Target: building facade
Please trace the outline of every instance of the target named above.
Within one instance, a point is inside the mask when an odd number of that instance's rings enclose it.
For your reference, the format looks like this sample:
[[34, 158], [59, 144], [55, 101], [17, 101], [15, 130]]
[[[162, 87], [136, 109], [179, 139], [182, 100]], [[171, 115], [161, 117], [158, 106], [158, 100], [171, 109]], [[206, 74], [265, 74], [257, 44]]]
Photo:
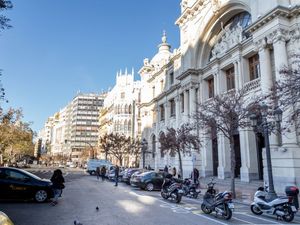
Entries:
[[[114, 87], [108, 92], [106, 97], [104, 101], [104, 106], [101, 111], [99, 119], [100, 123], [99, 136], [99, 141], [101, 136], [112, 133], [117, 134], [124, 135], [128, 137], [136, 138], [141, 136], [141, 129], [139, 117], [139, 111], [138, 107], [140, 102], [140, 81], [134, 81], [134, 69], [131, 73], [127, 73], [127, 68], [123, 74], [121, 70], [116, 74], [116, 83]], [[132, 160], [131, 160], [129, 156], [124, 159], [126, 162], [123, 163], [123, 165], [129, 165]], [[109, 159], [113, 162], [118, 162], [111, 154]]]
[[[140, 70], [142, 91], [141, 96], [141, 116], [143, 136], [148, 141], [148, 149], [154, 154], [149, 154], [147, 158], [149, 164], [155, 168], [161, 168], [165, 165], [172, 165], [178, 167], [178, 158], [160, 154], [158, 138], [169, 127], [176, 128], [186, 122], [193, 123], [193, 115], [196, 110], [196, 103], [209, 101], [210, 97], [235, 89], [247, 88], [249, 96], [267, 93], [276, 81], [280, 79], [279, 70], [284, 66], [291, 66], [294, 53], [300, 53], [300, 8], [299, 1], [293, 0], [269, 0], [265, 1], [253, 0], [181, 0], [181, 14], [176, 22], [180, 30], [180, 47], [171, 52], [164, 33], [158, 52], [151, 60], [145, 58], [143, 66]], [[282, 136], [282, 145], [279, 145], [277, 137], [271, 135], [270, 139], [274, 181], [277, 191], [282, 192], [285, 185], [290, 184], [299, 185], [300, 165], [299, 136], [293, 127], [289, 133]], [[236, 176], [247, 182], [254, 179], [267, 179], [267, 174], [264, 149], [264, 141], [262, 135], [256, 134], [250, 129], [239, 129], [235, 137], [236, 169]], [[185, 156], [183, 160], [184, 171], [182, 176], [188, 176], [194, 166], [199, 167], [202, 176], [208, 176], [215, 175], [222, 179], [228, 177], [230, 173], [230, 150], [229, 141], [222, 135], [218, 133], [215, 138], [206, 137], [199, 154], [195, 153], [190, 156]]]

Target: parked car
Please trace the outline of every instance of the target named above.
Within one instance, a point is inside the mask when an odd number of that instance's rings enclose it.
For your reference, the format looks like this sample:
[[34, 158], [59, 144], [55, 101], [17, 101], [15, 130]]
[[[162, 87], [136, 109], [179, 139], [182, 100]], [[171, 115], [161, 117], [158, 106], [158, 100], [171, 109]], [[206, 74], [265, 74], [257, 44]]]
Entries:
[[140, 173], [136, 172], [131, 176], [130, 183], [133, 186], [140, 187], [138, 188], [144, 189], [148, 191], [158, 190], [162, 190], [161, 189], [163, 182], [163, 175], [154, 171], [150, 171], [146, 172]]
[[[113, 168], [112, 166], [108, 172], [108, 179], [111, 180], [115, 180], [115, 166], [113, 166]], [[119, 170], [119, 180], [121, 180], [124, 173], [124, 169], [125, 171], [124, 167], [120, 167]]]
[[44, 202], [48, 199], [53, 197], [53, 191], [51, 187], [52, 184], [50, 180], [43, 179], [35, 175], [24, 170], [15, 168], [7, 167], [0, 167], [0, 199], [33, 199], [37, 202]]
[[5, 213], [0, 211], [0, 224], [3, 225], [14, 225], [12, 221], [10, 219]]
[[128, 184], [130, 184], [130, 179], [133, 173], [136, 173], [134, 172], [141, 170], [138, 168], [129, 168], [125, 170], [123, 175], [122, 177], [122, 181]]

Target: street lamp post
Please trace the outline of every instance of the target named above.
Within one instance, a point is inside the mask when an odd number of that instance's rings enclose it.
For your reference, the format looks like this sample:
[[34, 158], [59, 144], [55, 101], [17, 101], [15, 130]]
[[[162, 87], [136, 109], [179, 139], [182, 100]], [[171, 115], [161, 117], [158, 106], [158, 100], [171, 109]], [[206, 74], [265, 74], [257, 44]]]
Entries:
[[[267, 164], [268, 178], [269, 186], [268, 197], [269, 199], [273, 199], [277, 198], [277, 195], [274, 188], [271, 157], [270, 147], [269, 136], [269, 130], [273, 129], [273, 124], [267, 121], [268, 110], [268, 106], [265, 104], [260, 105], [262, 120], [261, 124], [257, 125], [257, 115], [253, 113], [250, 117], [252, 127], [257, 131], [258, 130], [262, 131], [264, 138], [265, 145], [266, 151], [266, 158]], [[280, 127], [280, 123], [282, 119], [282, 111], [280, 108], [276, 108], [273, 113], [275, 120], [277, 124], [277, 128]]]
[[144, 170], [145, 167], [145, 155], [147, 151], [148, 147], [148, 143], [146, 139], [144, 138], [143, 137], [141, 144], [142, 158], [143, 165], [142, 163], [143, 167]]

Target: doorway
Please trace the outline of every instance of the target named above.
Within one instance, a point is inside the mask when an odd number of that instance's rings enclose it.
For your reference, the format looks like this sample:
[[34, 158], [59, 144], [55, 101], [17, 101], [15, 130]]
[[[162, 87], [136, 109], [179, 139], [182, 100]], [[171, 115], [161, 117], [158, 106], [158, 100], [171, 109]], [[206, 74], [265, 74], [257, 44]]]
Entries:
[[262, 152], [264, 147], [265, 147], [264, 141], [264, 137], [263, 137], [262, 133], [256, 133], [256, 143], [257, 155], [258, 171], [258, 176], [259, 180], [263, 180], [263, 156]]
[[235, 177], [240, 177], [241, 160], [240, 145], [240, 139], [239, 134], [235, 134], [237, 135], [234, 135], [234, 143], [235, 159]]
[[219, 163], [218, 156], [218, 147], [217, 132], [216, 127], [212, 127], [211, 132], [212, 148], [212, 154], [213, 170], [213, 176], [218, 176], [218, 167]]

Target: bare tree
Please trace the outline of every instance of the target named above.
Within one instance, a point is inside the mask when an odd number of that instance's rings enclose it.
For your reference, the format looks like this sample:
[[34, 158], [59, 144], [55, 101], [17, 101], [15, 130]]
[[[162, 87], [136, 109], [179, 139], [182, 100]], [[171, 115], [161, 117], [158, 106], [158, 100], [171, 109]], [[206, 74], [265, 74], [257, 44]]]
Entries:
[[276, 100], [283, 111], [289, 111], [284, 116], [283, 121], [284, 119], [284, 126], [282, 126], [282, 132], [290, 132], [290, 126], [295, 126], [298, 130], [300, 127], [300, 70], [300, 54], [296, 54], [292, 57], [293, 59], [291, 67], [285, 67], [280, 70], [281, 79], [276, 83], [274, 90], [274, 100]]
[[105, 154], [105, 160], [109, 159], [108, 158], [109, 153], [112, 146], [112, 143], [110, 141], [110, 136], [113, 134], [107, 134], [107, 133], [102, 136], [100, 136], [99, 144], [100, 152]]
[[139, 166], [139, 161], [141, 153], [141, 141], [137, 138], [133, 139], [131, 139], [130, 149], [129, 154], [134, 157], [134, 166], [137, 167]]
[[182, 156], [189, 155], [191, 155], [193, 149], [194, 150], [199, 153], [200, 149], [200, 145], [199, 136], [195, 133], [195, 128], [191, 125], [187, 123], [180, 126], [180, 127], [175, 130], [174, 128], [167, 128], [167, 131], [165, 135], [163, 132], [161, 136], [160, 134], [159, 140], [161, 147], [161, 152], [164, 153], [168, 153], [172, 156], [174, 156], [178, 154], [180, 170], [182, 176], [183, 172], [182, 161]]
[[239, 128], [244, 128], [250, 125], [248, 121], [249, 116], [251, 112], [254, 112], [260, 100], [257, 98], [247, 99], [247, 90], [243, 88], [239, 90], [232, 90], [214, 97], [205, 102], [199, 103], [197, 106], [197, 111], [194, 116], [198, 127], [205, 133], [205, 131], [209, 132], [209, 128], [215, 127], [217, 133], [221, 133], [229, 140], [230, 146], [231, 172], [231, 190], [235, 198], [235, 175], [236, 159], [234, 147], [234, 136], [238, 131]]
[[115, 134], [111, 134], [107, 137], [110, 139], [108, 139], [111, 144], [109, 150], [109, 154], [113, 156], [118, 159], [120, 166], [122, 166], [124, 157], [128, 155], [130, 151], [130, 138], [125, 136], [126, 135]]

